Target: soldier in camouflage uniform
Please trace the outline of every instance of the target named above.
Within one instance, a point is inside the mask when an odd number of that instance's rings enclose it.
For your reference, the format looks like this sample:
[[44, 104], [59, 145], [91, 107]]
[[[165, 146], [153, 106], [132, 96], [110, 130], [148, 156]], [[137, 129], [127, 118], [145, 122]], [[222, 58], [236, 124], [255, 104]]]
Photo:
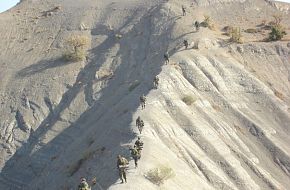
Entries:
[[127, 159], [126, 158], [121, 156], [122, 155], [118, 155], [117, 160], [117, 167], [119, 171], [119, 176], [122, 182], [120, 183], [124, 183], [124, 179], [127, 184], [126, 171], [127, 166], [128, 168], [128, 163], [129, 163]]
[[144, 94], [140, 97], [140, 101], [142, 109], [145, 109], [146, 103], [146, 96], [145, 98]]

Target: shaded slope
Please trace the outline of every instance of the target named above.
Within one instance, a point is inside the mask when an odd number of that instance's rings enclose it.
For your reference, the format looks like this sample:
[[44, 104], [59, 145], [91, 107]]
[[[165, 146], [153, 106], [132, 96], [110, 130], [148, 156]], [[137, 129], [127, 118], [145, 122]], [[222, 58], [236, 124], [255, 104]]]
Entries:
[[[24, 12], [20, 26], [12, 22], [11, 36], [19, 36], [4, 49], [2, 55], [3, 63], [9, 61], [1, 84], [3, 88], [2, 107], [5, 112], [1, 121], [3, 142], [3, 168], [1, 172], [1, 188], [26, 189], [73, 189], [81, 176], [97, 177], [98, 184], [94, 189], [282, 189], [286, 189], [289, 184], [290, 161], [289, 138], [289, 93], [289, 49], [285, 42], [269, 43], [247, 43], [243, 45], [226, 44], [226, 39], [219, 30], [213, 31], [203, 28], [197, 33], [192, 27], [193, 18], [202, 19], [204, 13], [211, 13], [220, 29], [224, 26], [223, 19], [231, 20], [231, 14], [226, 11], [244, 7], [236, 15], [242, 15], [246, 9], [248, 19], [256, 14], [256, 8], [265, 8], [274, 13], [278, 11], [264, 1], [216, 1], [214, 5], [197, 3], [190, 9], [188, 17], [180, 17], [181, 3], [152, 1], [146, 2], [111, 2], [75, 1], [71, 4], [65, 0], [60, 2], [62, 9], [48, 17], [41, 18], [30, 32], [26, 19], [35, 16]], [[115, 159], [119, 152], [129, 157], [127, 147], [136, 137], [135, 119], [140, 115], [144, 118], [145, 128], [142, 137], [146, 143], [139, 168], [134, 170], [131, 161], [128, 173], [128, 184], [120, 185], [115, 167]], [[65, 38], [72, 33], [87, 35], [91, 40], [91, 47], [86, 62], [68, 63], [59, 58], [61, 56]], [[153, 184], [144, 177], [146, 172], [160, 164], [165, 164], [173, 169], [175, 176], [167, 181], [160, 187]], [[39, 13], [53, 8], [58, 4], [38, 2], [36, 8]], [[148, 102], [145, 110], [140, 111], [138, 99], [142, 93], [147, 95]], [[156, 90], [152, 90], [152, 79], [158, 73], [160, 78], [160, 87]], [[163, 54], [167, 49], [170, 54], [170, 65], [163, 65]], [[190, 41], [190, 49], [186, 50], [180, 45], [185, 38]], [[186, 96], [192, 96], [194, 103], [188, 106], [182, 99]], [[28, 2], [23, 1], [16, 9], [29, 10]], [[26, 123], [22, 128], [17, 113], [21, 113]], [[14, 13], [6, 13], [3, 18], [8, 28], [9, 15]], [[37, 26], [47, 28], [41, 32], [30, 33], [37, 30]], [[30, 44], [40, 43], [38, 48], [34, 47], [31, 51]], [[240, 26], [252, 27], [242, 20]], [[18, 32], [22, 26], [29, 32]], [[88, 29], [80, 30], [80, 25], [86, 25]], [[121, 40], [115, 38], [116, 34], [122, 34]], [[260, 18], [254, 21], [253, 25], [260, 22]], [[185, 3], [190, 8], [190, 1]], [[220, 17], [216, 15], [225, 11]]]

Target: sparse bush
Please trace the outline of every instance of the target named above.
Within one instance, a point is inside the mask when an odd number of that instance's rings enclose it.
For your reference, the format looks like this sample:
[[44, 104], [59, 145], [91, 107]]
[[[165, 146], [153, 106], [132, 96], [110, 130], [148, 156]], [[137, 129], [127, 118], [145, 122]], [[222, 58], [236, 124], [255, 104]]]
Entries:
[[242, 43], [242, 38], [241, 31], [239, 27], [233, 27], [231, 31], [230, 32], [230, 41], [233, 42], [238, 43]]
[[183, 97], [182, 100], [185, 104], [189, 105], [193, 104], [196, 100], [193, 96], [187, 95]]
[[282, 15], [273, 15], [274, 20], [269, 23], [269, 24], [271, 27], [271, 32], [269, 34], [268, 41], [276, 41], [280, 40], [287, 34], [284, 27], [281, 24], [283, 17], [282, 19]]
[[271, 31], [269, 34], [268, 40], [271, 41], [276, 41], [281, 40], [284, 36], [285, 35], [287, 34], [285, 30], [282, 25], [278, 25], [276, 26], [272, 26]]
[[201, 24], [201, 26], [206, 27], [207, 27], [212, 30], [214, 30], [215, 27], [212, 20], [210, 16], [206, 15], [204, 15], [204, 20]]
[[88, 37], [86, 36], [76, 35], [74, 35], [72, 36], [67, 39], [67, 43], [73, 48], [75, 52], [79, 49], [83, 49], [88, 45], [89, 41]]
[[149, 170], [145, 176], [148, 180], [157, 185], [159, 185], [163, 184], [165, 180], [167, 180], [175, 175], [174, 171], [169, 167], [164, 165], [160, 165], [160, 166], [150, 170], [150, 172]]
[[65, 59], [71, 61], [80, 61], [84, 60], [87, 54], [85, 49], [86, 49], [87, 45], [88, 47], [89, 40], [87, 36], [73, 35], [68, 38], [66, 42], [73, 50], [70, 50], [65, 53], [64, 56]]

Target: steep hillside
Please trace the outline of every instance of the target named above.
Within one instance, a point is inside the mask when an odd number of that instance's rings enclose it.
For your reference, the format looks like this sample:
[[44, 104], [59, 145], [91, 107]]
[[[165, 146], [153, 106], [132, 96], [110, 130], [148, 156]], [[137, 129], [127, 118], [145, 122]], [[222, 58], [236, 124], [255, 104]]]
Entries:
[[[195, 189], [286, 190], [290, 183], [290, 34], [289, 5], [269, 2], [265, 0], [168, 1], [158, 0], [124, 0], [120, 1], [104, 0], [42, 0], [23, 0], [20, 4], [8, 11], [0, 14], [0, 33], [2, 37], [0, 41], [0, 110], [1, 160], [0, 189], [76, 189], [81, 176], [90, 180], [96, 177], [97, 182], [92, 189], [130, 189], [139, 190], [147, 189], [190, 190]], [[116, 163], [116, 156], [121, 154], [130, 159], [128, 147], [134, 143], [138, 135], [145, 142], [138, 168], [135, 168], [132, 159], [128, 170], [128, 183], [120, 184]], [[83, 62], [66, 61], [63, 57], [68, 48], [67, 39], [73, 35], [87, 36], [89, 43], [87, 49], [88, 54]], [[263, 42], [269, 32], [260, 24], [270, 22], [273, 15], [280, 15], [288, 34], [280, 42]], [[148, 180], [148, 171], [163, 166], [170, 168], [174, 174], [161, 185], [157, 185]], [[241, 27], [244, 44], [231, 43], [224, 29], [228, 26]], [[205, 15], [209, 15], [214, 25], [211, 29], [202, 27], [197, 32], [194, 27], [195, 20], [202, 21]], [[140, 136], [134, 121], [139, 116], [145, 121], [144, 132]], [[143, 94], [147, 96], [147, 107], [143, 111], [139, 104], [139, 97]], [[153, 79], [157, 74], [161, 82], [157, 89], [153, 89]], [[170, 57], [170, 64], [164, 64], [163, 55], [168, 50]], [[187, 16], [182, 16], [181, 6], [186, 6]], [[184, 49], [183, 40], [189, 40], [189, 49]]]

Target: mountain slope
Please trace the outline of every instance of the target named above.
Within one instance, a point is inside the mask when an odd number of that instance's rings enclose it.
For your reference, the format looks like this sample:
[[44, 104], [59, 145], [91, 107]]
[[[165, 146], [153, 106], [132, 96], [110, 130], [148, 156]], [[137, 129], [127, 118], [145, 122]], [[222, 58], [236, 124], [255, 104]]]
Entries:
[[[281, 12], [270, 3], [262, 0], [248, 1], [196, 1], [192, 4], [188, 1], [181, 2], [156, 0], [142, 1], [105, 1], [81, 0], [43, 1], [25, 0], [11, 10], [2, 14], [0, 19], [1, 25], [0, 32], [3, 37], [1, 41], [1, 111], [1, 162], [0, 189], [71, 189], [77, 187], [79, 177], [97, 178], [97, 184], [92, 189], [269, 189], [288, 189], [290, 168], [289, 131], [290, 117], [289, 113], [290, 99], [290, 49], [287, 41], [271, 43], [257, 42], [265, 37], [264, 33], [251, 34], [243, 32], [245, 44], [231, 44], [221, 31], [224, 26], [238, 26], [243, 29], [254, 28], [265, 19], [269, 20], [271, 15]], [[141, 136], [145, 143], [138, 169], [134, 169], [132, 160], [128, 171], [128, 183], [123, 185], [119, 183], [116, 167], [116, 155], [122, 154], [129, 158], [128, 145], [134, 142], [138, 133], [134, 121], [139, 115], [145, 122], [144, 131]], [[67, 47], [66, 40], [72, 34], [88, 36], [90, 42], [86, 62], [65, 62], [62, 57]], [[174, 171], [175, 175], [159, 187], [150, 182], [145, 176], [148, 171], [161, 165], [165, 165]], [[194, 20], [203, 20], [203, 15], [210, 15], [217, 29], [202, 28], [197, 33], [193, 27]], [[147, 95], [147, 106], [145, 110], [139, 108], [139, 98], [141, 94]], [[157, 74], [160, 79], [160, 85], [157, 90], [152, 88], [152, 80]], [[164, 65], [163, 55], [168, 50], [170, 55], [170, 64]], [[187, 17], [181, 17], [181, 5], [187, 6]], [[189, 49], [185, 50], [182, 46], [184, 38], [190, 42]], [[192, 104], [188, 105], [181, 99], [191, 96]], [[283, 24], [290, 27], [290, 20], [284, 19]], [[289, 17], [289, 12], [283, 12], [285, 18]]]

